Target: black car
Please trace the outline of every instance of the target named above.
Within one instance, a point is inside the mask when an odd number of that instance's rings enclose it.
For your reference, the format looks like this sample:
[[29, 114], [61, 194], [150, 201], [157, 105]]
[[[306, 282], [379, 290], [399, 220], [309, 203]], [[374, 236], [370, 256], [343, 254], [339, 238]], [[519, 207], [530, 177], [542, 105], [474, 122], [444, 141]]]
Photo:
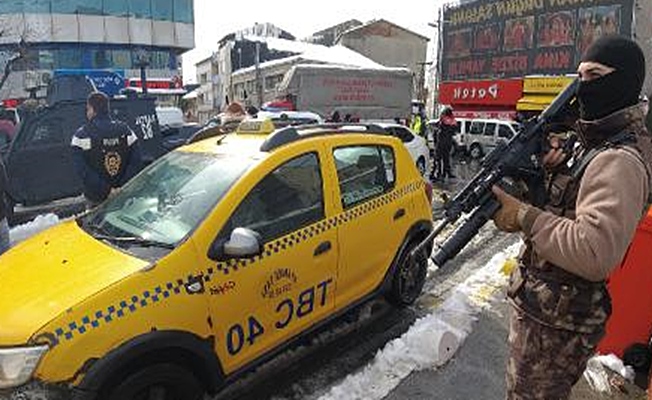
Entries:
[[[59, 101], [50, 106], [41, 107], [33, 111], [23, 120], [4, 158], [6, 164], [9, 181], [9, 196], [12, 203], [21, 205], [23, 209], [41, 206], [57, 200], [78, 197], [82, 194], [82, 183], [74, 168], [71, 144], [71, 139], [76, 130], [86, 122], [86, 102], [84, 97], [79, 99]], [[146, 97], [128, 97], [111, 99], [112, 118], [126, 122], [139, 137], [145, 161], [149, 163], [167, 152], [160, 130], [155, 110], [155, 99]]]

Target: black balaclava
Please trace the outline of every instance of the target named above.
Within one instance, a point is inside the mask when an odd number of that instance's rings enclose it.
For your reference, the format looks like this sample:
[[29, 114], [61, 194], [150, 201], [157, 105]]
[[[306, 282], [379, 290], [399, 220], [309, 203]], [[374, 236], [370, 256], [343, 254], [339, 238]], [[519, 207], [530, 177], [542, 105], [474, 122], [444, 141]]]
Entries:
[[641, 48], [633, 41], [626, 37], [609, 35], [599, 38], [588, 48], [582, 58], [582, 62], [596, 62], [615, 69], [612, 73], [591, 81], [581, 81], [578, 87], [577, 95], [580, 111], [580, 118], [584, 120], [597, 120], [605, 117], [617, 111], [638, 104], [639, 97], [645, 78], [645, 59]]

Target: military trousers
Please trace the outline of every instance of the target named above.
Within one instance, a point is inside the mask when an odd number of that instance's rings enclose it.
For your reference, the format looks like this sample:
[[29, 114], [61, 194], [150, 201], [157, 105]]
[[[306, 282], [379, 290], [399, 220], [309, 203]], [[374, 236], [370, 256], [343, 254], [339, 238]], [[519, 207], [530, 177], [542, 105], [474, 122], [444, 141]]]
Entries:
[[506, 374], [507, 400], [564, 400], [569, 398], [572, 388], [581, 377], [588, 361], [594, 354], [599, 341], [604, 336], [604, 331], [591, 334], [579, 333], [562, 329], [557, 329], [540, 323], [513, 307], [510, 321], [509, 348]]

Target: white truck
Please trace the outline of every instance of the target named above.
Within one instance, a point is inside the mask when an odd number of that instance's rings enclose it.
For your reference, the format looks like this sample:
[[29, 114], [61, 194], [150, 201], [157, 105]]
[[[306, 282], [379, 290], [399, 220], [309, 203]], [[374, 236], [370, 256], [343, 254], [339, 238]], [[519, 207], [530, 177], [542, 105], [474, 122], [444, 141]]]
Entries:
[[292, 67], [287, 73], [277, 90], [279, 97], [291, 99], [296, 110], [315, 112], [327, 118], [331, 116], [334, 111], [338, 111], [343, 120], [348, 113], [353, 119], [366, 120], [390, 120], [410, 117], [413, 81], [411, 70], [404, 68], [384, 68], [370, 69], [328, 65], [300, 64]]

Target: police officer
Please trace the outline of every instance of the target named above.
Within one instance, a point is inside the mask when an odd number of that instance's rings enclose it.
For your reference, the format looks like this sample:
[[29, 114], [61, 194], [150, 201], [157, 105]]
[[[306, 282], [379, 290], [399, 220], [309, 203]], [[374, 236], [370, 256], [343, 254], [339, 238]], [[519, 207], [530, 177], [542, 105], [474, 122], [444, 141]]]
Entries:
[[97, 205], [108, 197], [112, 189], [121, 187], [142, 168], [143, 162], [136, 134], [125, 124], [111, 119], [109, 113], [109, 98], [101, 92], [94, 92], [89, 95], [86, 106], [86, 114], [88, 122], [75, 133], [72, 139], [73, 154], [75, 167], [83, 182], [84, 195], [91, 205]]
[[8, 250], [10, 246], [10, 242], [8, 220], [8, 216], [9, 212], [8, 207], [8, 203], [6, 195], [8, 181], [4, 164], [0, 155], [0, 255]]
[[645, 127], [643, 105], [638, 102], [645, 75], [645, 59], [640, 47], [629, 39], [617, 35], [599, 38], [586, 50], [578, 69], [580, 82], [577, 94], [580, 116], [576, 126], [582, 146], [569, 162], [556, 140], [551, 140], [552, 150], [542, 159], [548, 170], [549, 198], [542, 210], [524, 203], [494, 187], [494, 192], [503, 206], [493, 218], [500, 230], [511, 232], [522, 231], [526, 247], [520, 256], [519, 265], [511, 276], [508, 293], [513, 307], [509, 338], [510, 347], [506, 374], [508, 399], [567, 399], [573, 386], [581, 376], [605, 331], [605, 324], [611, 312], [610, 300], [605, 281], [622, 260], [647, 206], [649, 193], [652, 159], [652, 139]]
[[454, 136], [459, 130], [458, 124], [454, 116], [452, 108], [446, 107], [442, 112], [442, 114], [437, 124], [437, 132], [435, 158], [435, 179], [455, 178], [452, 171], [450, 155], [452, 150]]

